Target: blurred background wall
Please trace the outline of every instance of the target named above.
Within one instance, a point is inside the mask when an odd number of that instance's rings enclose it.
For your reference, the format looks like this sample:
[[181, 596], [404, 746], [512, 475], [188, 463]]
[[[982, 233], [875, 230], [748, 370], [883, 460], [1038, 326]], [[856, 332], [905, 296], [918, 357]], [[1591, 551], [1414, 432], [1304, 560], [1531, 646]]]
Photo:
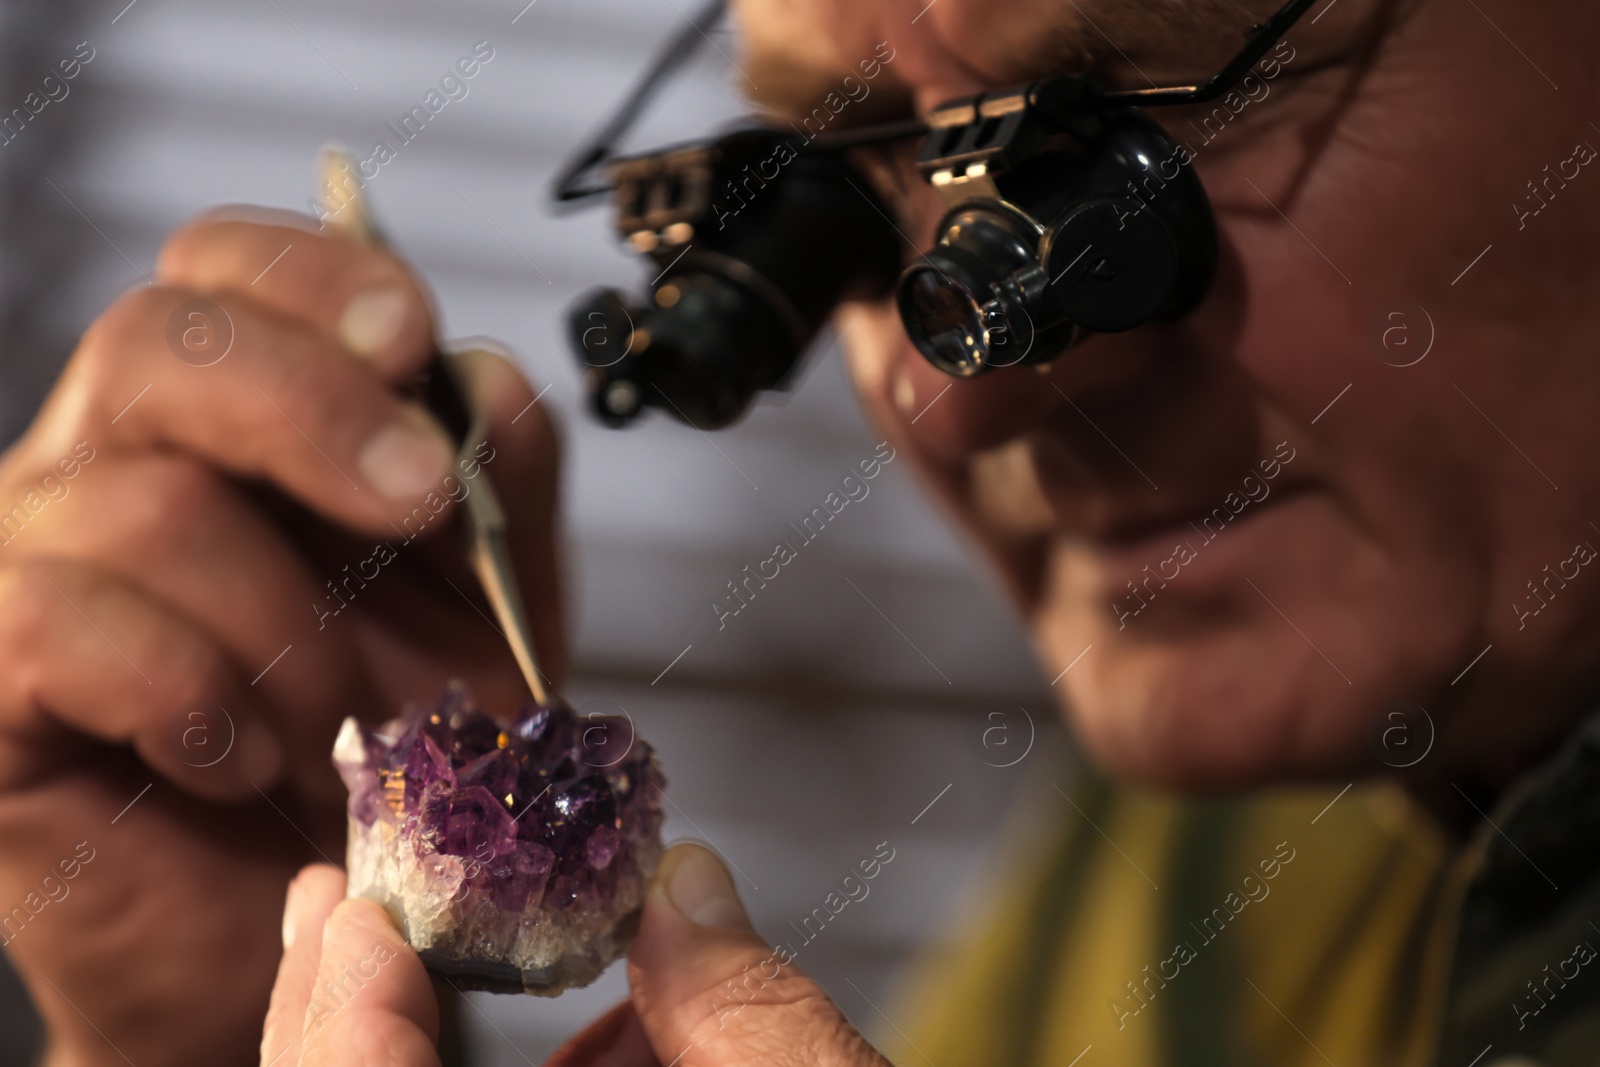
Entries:
[[[367, 187], [383, 224], [434, 289], [446, 335], [490, 334], [511, 344], [567, 436], [566, 531], [573, 582], [576, 673], [569, 695], [582, 711], [624, 709], [661, 751], [671, 783], [667, 834], [706, 838], [734, 864], [757, 925], [775, 939], [819, 904], [849, 867], [886, 840], [897, 852], [867, 899], [843, 912], [800, 960], [869, 1034], [888, 1030], [895, 979], [917, 947], [950, 932], [960, 896], [978, 892], [992, 861], [1002, 820], [1019, 791], [1050, 777], [1056, 739], [1048, 689], [997, 589], [918, 494], [906, 463], [894, 463], [720, 632], [711, 605], [746, 564], [755, 564], [874, 447], [832, 343], [817, 346], [793, 395], [763, 403], [737, 428], [708, 437], [657, 416], [623, 433], [588, 420], [564, 335], [563, 310], [577, 293], [596, 284], [639, 285], [641, 268], [614, 244], [605, 211], [556, 218], [545, 205], [546, 183], [566, 152], [619, 99], [654, 48], [692, 12], [688, 0], [38, 0], [0, 0], [0, 105], [7, 111], [83, 41], [94, 51], [65, 99], [49, 104], [0, 155], [0, 441], [20, 433], [82, 328], [123, 289], [144, 283], [165, 232], [210, 203], [251, 202], [305, 210], [317, 148], [336, 140], [363, 154], [480, 40], [495, 57]], [[483, 1064], [539, 1063], [562, 1037], [626, 993], [616, 968], [593, 988], [551, 1002], [478, 996], [464, 1016]], [[726, 28], [706, 28], [713, 42], [643, 124], [636, 147], [693, 136], [738, 113], [736, 47]], [[0, 1064], [29, 1062], [26, 1013], [7, 973], [0, 974]], [[1041, 738], [1028, 760], [1004, 769], [1032, 734]]]

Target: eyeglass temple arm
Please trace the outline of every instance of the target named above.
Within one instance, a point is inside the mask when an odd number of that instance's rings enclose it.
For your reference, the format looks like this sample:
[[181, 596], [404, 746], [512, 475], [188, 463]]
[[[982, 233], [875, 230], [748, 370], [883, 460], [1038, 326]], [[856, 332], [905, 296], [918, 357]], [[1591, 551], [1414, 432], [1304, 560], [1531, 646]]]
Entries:
[[1265, 22], [1249, 28], [1250, 42], [1218, 72], [1205, 82], [1197, 85], [1115, 91], [1098, 94], [1098, 100], [1106, 104], [1145, 107], [1200, 103], [1207, 102], [1223, 95], [1246, 76], [1254, 65], [1317, 0], [1290, 0]]

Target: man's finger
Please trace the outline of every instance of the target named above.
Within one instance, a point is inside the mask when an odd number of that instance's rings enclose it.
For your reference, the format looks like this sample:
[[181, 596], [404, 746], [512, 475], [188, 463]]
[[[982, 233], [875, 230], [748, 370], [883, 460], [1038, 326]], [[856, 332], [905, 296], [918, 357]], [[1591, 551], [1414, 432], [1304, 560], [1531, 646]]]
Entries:
[[261, 1046], [261, 1067], [296, 1067], [300, 1062], [300, 1046], [306, 1012], [320, 965], [323, 931], [328, 919], [347, 891], [344, 874], [325, 863], [305, 867], [289, 885], [283, 917], [284, 952], [270, 999]]
[[[76, 412], [74, 431], [93, 446], [182, 449], [241, 477], [267, 479], [331, 519], [370, 533], [390, 531], [430, 500], [445, 508], [455, 449], [436, 420], [418, 404], [402, 400], [372, 368], [352, 358], [332, 340], [253, 301], [228, 293], [205, 295], [192, 290], [151, 287], [124, 295], [89, 329], [60, 386], [52, 406]], [[185, 348], [189, 334], [206, 339], [198, 354]]]
[[305, 1067], [355, 1067], [366, 1064], [394, 1067], [438, 1067], [440, 1061], [435, 1048], [439, 1029], [438, 1002], [422, 963], [380, 907], [369, 900], [346, 900], [335, 908], [323, 931], [321, 960], [305, 1015], [300, 1063]]
[[112, 572], [85, 564], [49, 559], [25, 561], [0, 569], [0, 664], [0, 721], [7, 733], [36, 741], [18, 750], [14, 766], [0, 765], [0, 785], [13, 787], [48, 771], [49, 752], [67, 756], [62, 725], [108, 743], [131, 743], [148, 765], [183, 787], [207, 798], [233, 800], [256, 797], [255, 787], [271, 788], [284, 765], [283, 748], [267, 724], [265, 713], [217, 641], [188, 618]]
[[755, 1062], [833, 1067], [889, 1067], [810, 978], [765, 943], [751, 926], [726, 869], [712, 852], [698, 845], [684, 844], [667, 851], [647, 893], [640, 929], [628, 959], [632, 1001], [659, 1061], [688, 1067], [727, 1067]]
[[[289, 781], [306, 796], [342, 803], [345, 792], [327, 757], [338, 725], [345, 715], [389, 711], [394, 705], [377, 703], [351, 614], [344, 611], [346, 600], [367, 609], [401, 582], [398, 559], [375, 575], [377, 549], [400, 542], [392, 535], [329, 550], [319, 563], [239, 487], [194, 459], [170, 453], [107, 454], [85, 467], [68, 495], [37, 516], [6, 551], [84, 561], [114, 574], [191, 622], [224, 653], [251, 699], [258, 702], [285, 751]], [[75, 671], [24, 629], [20, 636], [60, 670], [59, 684], [72, 686], [78, 700], [96, 718], [149, 690], [136, 670], [118, 656], [102, 671]], [[201, 664], [157, 649], [154, 656], [125, 650], [133, 662], [160, 685], [158, 673]], [[183, 756], [195, 764], [216, 753], [219, 729], [191, 731]], [[100, 643], [103, 654], [117, 656], [94, 629], [107, 626], [87, 605], [86, 618], [70, 617], [81, 640]], [[211, 695], [231, 713], [237, 710], [224, 692], [163, 696], [169, 715], [188, 715], [187, 701]], [[238, 764], [237, 751], [208, 774], [224, 774]], [[67, 607], [47, 586], [40, 591]], [[196, 669], [189, 672], [196, 684], [204, 680]]]
[[403, 264], [387, 251], [331, 230], [319, 233], [285, 225], [269, 225], [210, 216], [193, 221], [168, 239], [157, 262], [159, 283], [208, 293], [237, 292], [340, 342], [350, 352], [368, 361], [391, 381], [403, 381], [418, 372], [433, 349], [434, 323], [425, 294]]

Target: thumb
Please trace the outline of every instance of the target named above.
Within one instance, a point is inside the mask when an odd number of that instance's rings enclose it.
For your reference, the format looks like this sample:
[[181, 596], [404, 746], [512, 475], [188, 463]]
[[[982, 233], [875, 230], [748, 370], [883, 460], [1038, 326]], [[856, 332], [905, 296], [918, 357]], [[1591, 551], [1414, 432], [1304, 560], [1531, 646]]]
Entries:
[[748, 920], [728, 872], [714, 854], [700, 845], [684, 844], [670, 849], [663, 857], [646, 896], [639, 931], [629, 956], [629, 975], [633, 1005], [659, 1061], [689, 1067], [730, 1067], [754, 1062], [839, 1067], [889, 1067], [813, 981], [791, 963], [788, 949], [776, 950], [763, 942]]
[[300, 1067], [347, 1067], [384, 1064], [388, 1067], [439, 1067], [440, 1060], [435, 1050], [439, 1028], [438, 1005], [424, 966], [383, 909], [368, 899], [348, 899], [335, 906], [322, 933], [321, 959], [305, 1014]]

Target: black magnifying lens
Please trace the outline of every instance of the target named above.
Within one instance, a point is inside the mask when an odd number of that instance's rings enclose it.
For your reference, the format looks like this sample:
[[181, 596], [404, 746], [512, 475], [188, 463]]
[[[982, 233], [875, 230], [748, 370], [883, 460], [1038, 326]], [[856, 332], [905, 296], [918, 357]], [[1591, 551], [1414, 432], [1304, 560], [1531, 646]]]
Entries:
[[976, 373], [986, 360], [989, 346], [982, 305], [969, 287], [931, 265], [915, 269], [901, 285], [898, 298], [902, 317], [916, 347], [941, 369], [953, 375], [966, 376]]
[[[913, 343], [938, 369], [957, 377], [970, 377], [990, 369], [1019, 361], [1014, 352], [1027, 348], [1032, 336], [1019, 335], [1018, 320], [997, 287], [1011, 275], [1035, 262], [1034, 249], [1042, 235], [1038, 226], [1023, 216], [997, 205], [971, 204], [946, 216], [939, 244], [905, 268], [896, 294], [901, 318]], [[1031, 335], [1031, 321], [1025, 314], [1019, 319], [1030, 324], [1025, 333]]]
[[801, 151], [792, 133], [764, 127], [737, 131], [710, 143], [614, 161], [610, 170], [618, 189], [617, 234], [650, 259], [653, 277], [644, 299], [634, 302], [608, 288], [591, 292], [570, 312], [569, 328], [597, 417], [621, 427], [652, 406], [703, 430], [724, 427], [739, 419], [760, 392], [782, 388], [836, 306], [846, 298], [887, 295], [901, 267], [900, 243], [882, 200], [842, 151]]

